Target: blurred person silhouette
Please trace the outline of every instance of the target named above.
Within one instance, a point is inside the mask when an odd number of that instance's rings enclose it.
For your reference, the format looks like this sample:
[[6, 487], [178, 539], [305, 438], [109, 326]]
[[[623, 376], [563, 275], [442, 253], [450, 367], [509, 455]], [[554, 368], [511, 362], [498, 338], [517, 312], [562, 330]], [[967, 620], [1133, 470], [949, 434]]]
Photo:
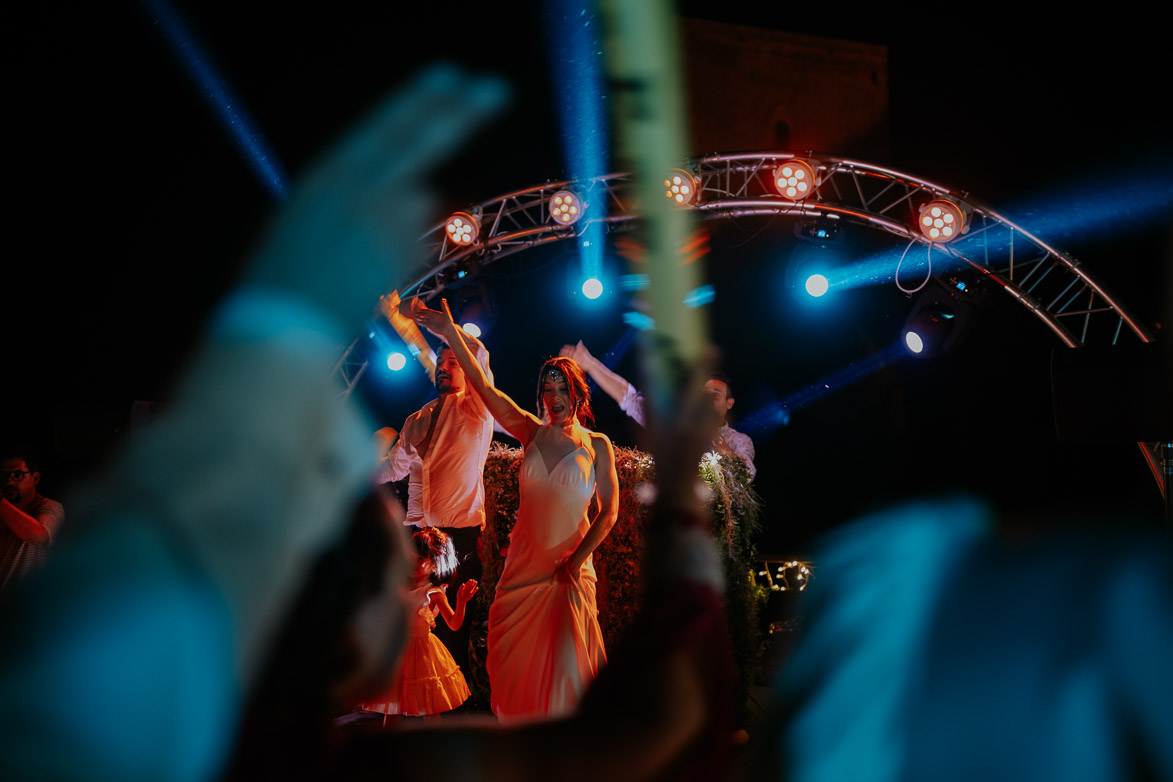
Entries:
[[248, 696], [228, 768], [221, 780], [286, 779], [329, 779], [329, 761], [338, 736], [333, 719], [363, 700], [376, 697], [398, 670], [399, 659], [409, 633], [404, 593], [412, 566], [402, 522], [404, 509], [385, 487], [377, 487], [359, 503], [342, 538], [319, 554], [270, 644]]
[[276, 218], [234, 292], [213, 313], [204, 343], [185, 371], [169, 415], [134, 439], [92, 487], [76, 537], [66, 536], [37, 580], [31, 599], [11, 608], [9, 640], [0, 651], [0, 779], [207, 780], [219, 775], [230, 751], [244, 698], [258, 680], [262, 659], [318, 553], [336, 543], [353, 508], [373, 482], [370, 430], [357, 406], [340, 404], [331, 374], [341, 346], [369, 315], [375, 303], [371, 292], [389, 290], [394, 277], [411, 263], [431, 205], [423, 177], [504, 101], [504, 87], [496, 80], [466, 77], [449, 66], [430, 69], [380, 106], [310, 169]]
[[38, 487], [41, 478], [38, 461], [25, 449], [17, 447], [4, 450], [0, 457], [0, 493], [0, 562], [0, 593], [8, 590], [44, 564], [55, 537], [64, 519], [64, 510], [62, 504], [40, 494]]
[[998, 521], [986, 504], [966, 496], [918, 502], [871, 516], [828, 535], [811, 555], [819, 571], [819, 589], [808, 590], [802, 638], [776, 683], [773, 714], [765, 727], [753, 774], [804, 782], [851, 779], [871, 781], [1029, 779], [1098, 780], [1173, 779], [1173, 720], [1166, 661], [1173, 644], [1173, 554], [1167, 532], [1119, 527], [1073, 531], [1026, 541], [1005, 542], [994, 534]]

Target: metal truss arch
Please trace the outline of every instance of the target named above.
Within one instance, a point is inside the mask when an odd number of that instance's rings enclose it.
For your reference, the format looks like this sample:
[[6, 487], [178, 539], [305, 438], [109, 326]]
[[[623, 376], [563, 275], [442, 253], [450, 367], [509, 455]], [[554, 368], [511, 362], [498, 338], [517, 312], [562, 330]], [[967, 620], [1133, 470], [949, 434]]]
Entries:
[[[703, 220], [756, 215], [781, 215], [799, 218], [835, 217], [887, 232], [910, 242], [930, 244], [916, 226], [916, 207], [934, 198], [947, 197], [969, 210], [969, 233], [951, 243], [935, 247], [991, 281], [1035, 315], [1067, 346], [1114, 343], [1127, 334], [1147, 343], [1151, 338], [1142, 325], [1074, 259], [969, 195], [900, 171], [860, 161], [823, 155], [767, 152], [716, 155], [690, 159], [683, 167], [696, 178], [699, 199], [689, 207]], [[602, 222], [612, 231], [639, 218], [632, 175], [620, 172], [589, 180], [552, 182], [496, 197], [473, 207], [470, 211], [482, 224], [478, 241], [462, 248], [448, 242], [441, 223], [420, 238], [428, 253], [426, 262], [400, 290], [429, 295], [444, 287], [443, 271], [466, 258], [483, 265], [532, 247], [579, 236], [589, 224]], [[808, 198], [797, 202], [782, 198], [772, 186], [772, 172], [777, 166], [798, 156], [816, 168], [817, 184]], [[548, 204], [555, 191], [573, 189], [587, 205], [585, 218], [573, 227], [551, 223]]]

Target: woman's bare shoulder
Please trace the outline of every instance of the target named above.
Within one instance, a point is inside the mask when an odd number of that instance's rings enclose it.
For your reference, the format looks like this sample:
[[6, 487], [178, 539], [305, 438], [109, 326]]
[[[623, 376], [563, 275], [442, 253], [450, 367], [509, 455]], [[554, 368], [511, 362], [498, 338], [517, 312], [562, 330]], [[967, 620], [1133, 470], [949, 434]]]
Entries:
[[606, 434], [599, 432], [588, 430], [587, 431], [592, 449], [603, 454], [609, 454], [613, 453], [613, 447], [609, 438]]

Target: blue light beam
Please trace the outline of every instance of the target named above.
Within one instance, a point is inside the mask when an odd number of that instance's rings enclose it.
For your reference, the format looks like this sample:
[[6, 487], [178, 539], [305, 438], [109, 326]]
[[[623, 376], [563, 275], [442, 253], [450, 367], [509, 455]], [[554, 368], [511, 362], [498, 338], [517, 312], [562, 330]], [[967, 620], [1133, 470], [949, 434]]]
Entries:
[[906, 357], [906, 351], [899, 342], [868, 356], [792, 394], [780, 401], [754, 411], [741, 420], [740, 428], [747, 433], [769, 434], [778, 428], [789, 424], [792, 414]]
[[[1034, 196], [1030, 201], [1012, 204], [1000, 212], [1025, 231], [1052, 245], [1105, 238], [1142, 229], [1168, 217], [1173, 210], [1173, 161], [1149, 162], [1115, 169], [1110, 180], [1071, 182]], [[929, 248], [919, 243], [910, 247], [903, 244], [880, 252], [858, 262], [839, 269], [829, 276], [831, 288], [850, 288], [885, 284], [893, 281], [898, 271], [901, 284], [907, 287], [915, 285], [931, 270], [933, 275], [969, 266], [942, 247]], [[1007, 253], [1011, 234], [1006, 231], [977, 234], [975, 225], [969, 233], [950, 244], [959, 252], [977, 258], [984, 257], [983, 242], [989, 242], [990, 253]]]
[[143, 0], [156, 19], [189, 75], [197, 84], [205, 100], [215, 113], [250, 167], [273, 197], [280, 202], [287, 198], [286, 178], [281, 166], [239, 101], [216, 71], [209, 58], [177, 13], [163, 0]]
[[[560, 123], [564, 157], [571, 178], [582, 182], [606, 175], [609, 163], [607, 151], [609, 143], [605, 104], [601, 36], [603, 32], [592, 0], [545, 0], [545, 11], [547, 48]], [[603, 272], [604, 225], [598, 218], [605, 217], [605, 203], [586, 203], [579, 247], [583, 278], [600, 278]]]

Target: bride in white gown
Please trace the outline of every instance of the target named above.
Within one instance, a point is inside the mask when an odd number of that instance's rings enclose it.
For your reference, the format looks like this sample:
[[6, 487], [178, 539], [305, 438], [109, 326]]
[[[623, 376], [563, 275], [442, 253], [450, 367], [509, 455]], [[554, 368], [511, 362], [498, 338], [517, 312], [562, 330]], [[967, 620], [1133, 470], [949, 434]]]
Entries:
[[[509, 720], [563, 716], [571, 712], [606, 659], [598, 621], [595, 592], [596, 580], [591, 554], [615, 524], [618, 510], [618, 484], [612, 445], [606, 436], [584, 428], [579, 421], [592, 422], [585, 374], [573, 359], [555, 357], [544, 364], [539, 374], [538, 409], [541, 418], [525, 411], [488, 381], [452, 320], [445, 303], [445, 312], [418, 309], [416, 321], [447, 339], [470, 384], [500, 424], [521, 442], [524, 452], [519, 478], [519, 516], [510, 537], [508, 553], [489, 616], [488, 659], [492, 708], [500, 719]], [[593, 496], [598, 497], [598, 514], [590, 517]]]

